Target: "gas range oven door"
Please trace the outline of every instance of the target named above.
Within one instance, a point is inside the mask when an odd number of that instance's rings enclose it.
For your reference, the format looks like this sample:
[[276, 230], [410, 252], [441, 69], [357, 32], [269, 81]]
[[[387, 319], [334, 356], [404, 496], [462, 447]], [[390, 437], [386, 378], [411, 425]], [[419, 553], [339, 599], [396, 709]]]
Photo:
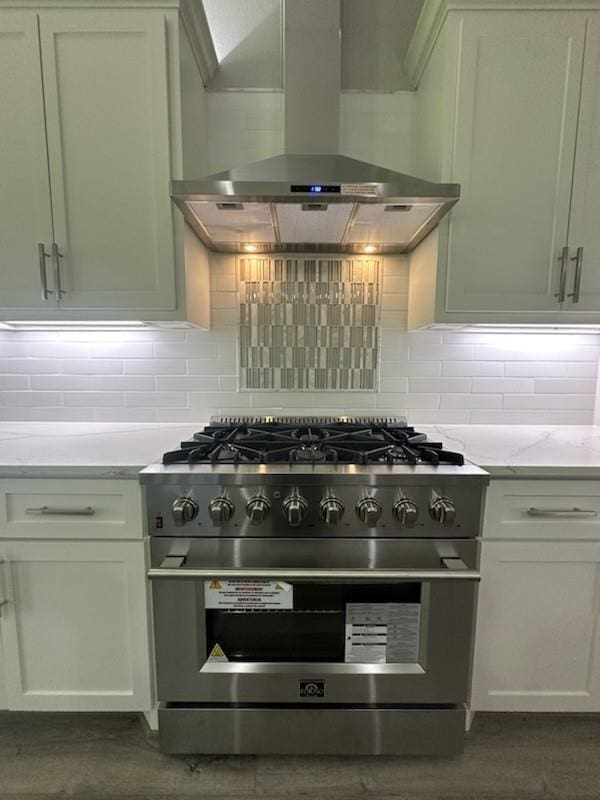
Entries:
[[469, 682], [477, 582], [478, 540], [410, 540], [168, 539], [153, 538], [151, 578], [153, 591], [158, 691], [160, 701], [172, 704], [297, 704], [383, 707], [394, 704], [460, 704], [467, 700]]

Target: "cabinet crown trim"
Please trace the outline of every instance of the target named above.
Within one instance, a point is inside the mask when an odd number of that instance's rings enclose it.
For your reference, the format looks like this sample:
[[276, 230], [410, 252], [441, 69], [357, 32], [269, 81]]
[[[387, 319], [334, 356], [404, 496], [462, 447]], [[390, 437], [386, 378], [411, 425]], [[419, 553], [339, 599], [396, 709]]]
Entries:
[[413, 89], [417, 89], [447, 15], [450, 11], [492, 11], [505, 10], [526, 12], [527, 11], [600, 11], [600, 0], [425, 0], [422, 10], [420, 15], [404, 61], [404, 68]]

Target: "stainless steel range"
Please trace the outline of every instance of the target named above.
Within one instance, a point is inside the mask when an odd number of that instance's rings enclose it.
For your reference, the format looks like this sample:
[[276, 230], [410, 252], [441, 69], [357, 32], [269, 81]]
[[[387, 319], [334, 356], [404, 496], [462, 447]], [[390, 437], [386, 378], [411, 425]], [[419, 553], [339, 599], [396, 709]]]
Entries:
[[161, 749], [174, 753], [277, 753], [450, 754], [462, 751], [470, 672], [479, 557], [479, 533], [487, 474], [395, 418], [249, 418], [219, 419], [140, 474], [146, 493], [151, 551]]

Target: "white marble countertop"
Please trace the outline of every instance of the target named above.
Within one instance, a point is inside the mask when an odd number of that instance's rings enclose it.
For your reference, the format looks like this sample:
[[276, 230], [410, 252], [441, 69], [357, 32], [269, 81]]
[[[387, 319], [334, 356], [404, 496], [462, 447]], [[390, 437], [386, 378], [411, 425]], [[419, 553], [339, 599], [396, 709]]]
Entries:
[[[104, 423], [0, 422], [0, 476], [136, 477], [140, 469], [159, 459], [164, 451], [175, 448], [180, 440], [188, 438], [206, 422], [191, 423]], [[469, 460], [498, 477], [600, 477], [600, 426], [416, 425], [418, 429], [443, 442], [448, 449], [462, 452]]]
[[137, 477], [137, 473], [150, 463], [159, 459], [165, 451], [177, 448], [180, 440], [188, 438], [206, 423], [102, 423], [0, 422], [0, 476], [5, 476]]
[[463, 453], [466, 458], [497, 477], [600, 477], [600, 426], [466, 425], [424, 425], [417, 428], [428, 434], [429, 438], [441, 440], [447, 449]]

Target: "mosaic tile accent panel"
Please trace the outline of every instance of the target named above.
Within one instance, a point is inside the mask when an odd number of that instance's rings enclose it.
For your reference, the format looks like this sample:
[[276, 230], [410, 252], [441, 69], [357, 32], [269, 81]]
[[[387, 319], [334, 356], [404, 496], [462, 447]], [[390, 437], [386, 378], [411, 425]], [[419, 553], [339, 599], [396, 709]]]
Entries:
[[376, 391], [379, 341], [380, 291], [380, 262], [375, 259], [282, 257], [278, 258], [257, 257], [239, 259], [240, 321], [240, 388], [247, 390], [330, 391]]

